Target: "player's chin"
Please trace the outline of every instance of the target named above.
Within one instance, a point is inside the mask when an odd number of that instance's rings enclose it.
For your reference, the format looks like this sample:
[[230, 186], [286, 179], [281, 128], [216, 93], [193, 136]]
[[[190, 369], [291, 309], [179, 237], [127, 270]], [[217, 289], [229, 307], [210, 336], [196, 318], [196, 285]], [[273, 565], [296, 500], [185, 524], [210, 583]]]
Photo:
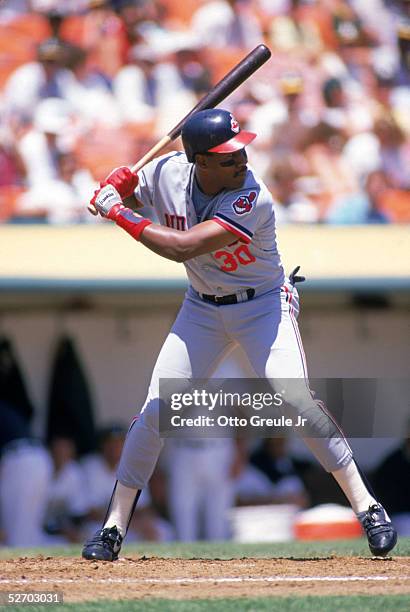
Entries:
[[236, 173], [234, 176], [232, 180], [232, 183], [233, 187], [238, 188], [242, 187], [245, 181], [247, 172], [245, 171], [246, 172]]

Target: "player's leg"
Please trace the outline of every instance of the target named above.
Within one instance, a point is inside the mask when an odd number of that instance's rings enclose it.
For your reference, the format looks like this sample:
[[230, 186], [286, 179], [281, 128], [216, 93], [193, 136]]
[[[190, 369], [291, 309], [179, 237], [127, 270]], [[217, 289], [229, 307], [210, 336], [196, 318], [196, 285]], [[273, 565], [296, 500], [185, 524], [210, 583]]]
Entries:
[[159, 354], [152, 376], [147, 398], [141, 411], [130, 427], [124, 445], [117, 473], [118, 478], [102, 529], [87, 542], [83, 550], [83, 557], [91, 559], [115, 560], [127, 531], [140, 491], [146, 486], [154, 470], [162, 445], [159, 430], [159, 387], [161, 378], [189, 379], [194, 377], [206, 377], [216, 364], [230, 348], [232, 343], [225, 335], [217, 315], [217, 308], [207, 304], [197, 304], [187, 298]]
[[300, 434], [306, 444], [325, 469], [333, 475], [342, 489], [366, 531], [371, 551], [375, 554], [385, 555], [394, 547], [397, 537], [386, 512], [377, 501], [373, 493], [361, 474], [353, 458], [352, 452], [342, 432], [333, 419], [322, 402], [314, 399], [309, 390], [307, 369], [303, 346], [296, 319], [298, 312], [297, 291], [289, 287], [279, 296], [268, 298], [265, 304], [260, 303], [260, 309], [254, 323], [248, 321], [245, 332], [240, 329], [237, 338], [247, 354], [257, 374], [270, 380], [275, 390], [281, 392], [285, 387], [287, 404], [295, 414], [308, 419], [309, 427], [307, 436]]

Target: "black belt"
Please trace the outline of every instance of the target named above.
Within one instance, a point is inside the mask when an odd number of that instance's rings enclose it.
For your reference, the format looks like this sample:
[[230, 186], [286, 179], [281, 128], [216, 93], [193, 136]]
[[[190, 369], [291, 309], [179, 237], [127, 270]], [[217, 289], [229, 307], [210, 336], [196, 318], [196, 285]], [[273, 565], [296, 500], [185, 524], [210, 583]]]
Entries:
[[241, 300], [237, 294], [232, 294], [224, 296], [219, 297], [219, 296], [203, 294], [199, 294], [202, 300], [218, 305], [226, 305], [239, 303], [243, 301], [248, 301], [252, 300], [255, 295], [255, 289], [250, 288], [242, 293], [246, 293], [246, 299]]

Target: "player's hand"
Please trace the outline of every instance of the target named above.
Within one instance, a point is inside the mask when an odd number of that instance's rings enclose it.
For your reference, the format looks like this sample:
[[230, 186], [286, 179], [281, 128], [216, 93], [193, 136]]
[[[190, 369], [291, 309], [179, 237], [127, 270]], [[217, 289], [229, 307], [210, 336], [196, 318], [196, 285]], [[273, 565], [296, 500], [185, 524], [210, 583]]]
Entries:
[[97, 211], [102, 216], [112, 220], [115, 220], [120, 210], [125, 208], [123, 204], [122, 199], [117, 189], [110, 184], [107, 184], [100, 189], [96, 190], [93, 197], [90, 201], [90, 203]]
[[88, 208], [91, 213], [95, 215], [99, 212], [104, 216], [108, 216], [100, 212], [95, 205], [96, 200], [102, 188], [108, 185], [112, 185], [116, 190], [122, 199], [130, 197], [133, 193], [138, 184], [139, 180], [138, 175], [134, 173], [126, 166], [122, 166], [115, 169], [100, 183], [100, 188], [95, 191], [93, 197], [90, 201]]
[[135, 189], [139, 183], [138, 175], [134, 173], [126, 166], [122, 166], [115, 169], [99, 184], [101, 188], [109, 184], [113, 186], [118, 192], [122, 199], [125, 199], [133, 195]]

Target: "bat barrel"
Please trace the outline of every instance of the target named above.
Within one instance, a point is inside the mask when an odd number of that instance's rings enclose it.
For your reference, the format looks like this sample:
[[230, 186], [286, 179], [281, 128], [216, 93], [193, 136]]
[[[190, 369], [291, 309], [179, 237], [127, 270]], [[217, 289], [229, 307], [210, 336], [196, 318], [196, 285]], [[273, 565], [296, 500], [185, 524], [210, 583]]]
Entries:
[[199, 111], [215, 107], [228, 96], [242, 83], [246, 80], [271, 57], [271, 51], [264, 44], [260, 44], [255, 48], [215, 85], [209, 93], [199, 101], [197, 105], [167, 134], [172, 141], [179, 136], [186, 121], [194, 114]]

